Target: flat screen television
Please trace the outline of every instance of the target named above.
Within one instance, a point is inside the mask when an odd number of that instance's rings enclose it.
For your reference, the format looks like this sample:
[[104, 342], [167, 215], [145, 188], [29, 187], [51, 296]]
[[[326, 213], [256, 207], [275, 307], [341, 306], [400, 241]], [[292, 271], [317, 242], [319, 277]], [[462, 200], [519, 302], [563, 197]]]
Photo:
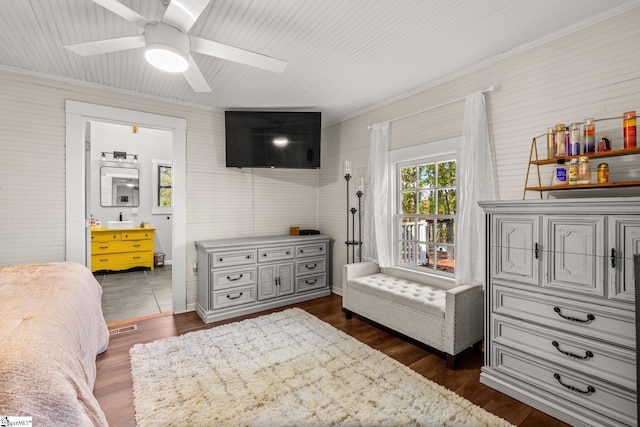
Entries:
[[225, 111], [226, 152], [226, 167], [318, 169], [320, 166], [321, 112], [244, 111]]

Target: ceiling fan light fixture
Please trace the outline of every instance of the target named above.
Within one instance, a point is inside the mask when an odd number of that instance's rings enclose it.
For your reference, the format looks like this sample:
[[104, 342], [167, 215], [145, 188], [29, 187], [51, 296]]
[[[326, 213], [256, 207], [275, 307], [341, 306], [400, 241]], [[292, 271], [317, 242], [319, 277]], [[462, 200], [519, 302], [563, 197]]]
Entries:
[[188, 58], [188, 53], [190, 46], [189, 38], [179, 30], [169, 25], [160, 22], [145, 25], [145, 59], [153, 66], [161, 70], [174, 73], [183, 72], [187, 70], [189, 65]]

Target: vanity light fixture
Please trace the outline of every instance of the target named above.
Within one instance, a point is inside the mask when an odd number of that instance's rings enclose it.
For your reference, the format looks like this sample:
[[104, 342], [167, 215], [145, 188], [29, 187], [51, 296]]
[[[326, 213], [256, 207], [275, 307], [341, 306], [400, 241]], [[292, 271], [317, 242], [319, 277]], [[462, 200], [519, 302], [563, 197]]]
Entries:
[[[101, 152], [100, 160], [104, 162], [111, 161], [116, 161], [120, 163], [124, 162], [129, 163], [138, 163], [138, 155], [136, 154], [129, 153], [122, 151], [116, 151], [112, 152]], [[112, 155], [112, 160], [107, 157], [107, 155]], [[133, 156], [133, 160], [129, 161], [128, 158]]]

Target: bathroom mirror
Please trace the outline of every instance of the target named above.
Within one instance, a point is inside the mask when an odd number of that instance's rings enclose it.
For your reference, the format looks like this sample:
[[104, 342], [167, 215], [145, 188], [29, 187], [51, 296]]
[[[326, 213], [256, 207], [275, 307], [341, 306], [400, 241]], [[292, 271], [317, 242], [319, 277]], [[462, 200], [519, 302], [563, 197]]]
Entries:
[[111, 167], [104, 166], [100, 168], [100, 196], [101, 206], [106, 207], [135, 207], [139, 206], [139, 172], [137, 168]]

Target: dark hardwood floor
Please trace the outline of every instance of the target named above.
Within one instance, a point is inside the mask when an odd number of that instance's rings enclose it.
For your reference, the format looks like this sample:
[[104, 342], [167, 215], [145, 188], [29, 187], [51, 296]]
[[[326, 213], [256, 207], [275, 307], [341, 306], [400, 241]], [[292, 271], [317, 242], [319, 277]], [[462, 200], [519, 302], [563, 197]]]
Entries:
[[[459, 360], [455, 372], [446, 368], [446, 360], [440, 355], [402, 338], [355, 315], [352, 320], [346, 320], [341, 308], [341, 296], [333, 295], [295, 305], [372, 347], [399, 361], [429, 379], [453, 391], [488, 411], [497, 415], [518, 426], [531, 427], [545, 426], [550, 427], [567, 425], [549, 416], [480, 383], [479, 376], [483, 361], [481, 351], [472, 348], [467, 350]], [[288, 308], [288, 306], [251, 315], [205, 325], [195, 312], [173, 315], [163, 315], [156, 317], [135, 320], [136, 330], [111, 336], [108, 350], [97, 357], [97, 375], [94, 392], [104, 412], [111, 427], [135, 426], [132, 387], [129, 359], [129, 350], [135, 343], [143, 343], [204, 329]], [[128, 325], [119, 321], [118, 328]]]

